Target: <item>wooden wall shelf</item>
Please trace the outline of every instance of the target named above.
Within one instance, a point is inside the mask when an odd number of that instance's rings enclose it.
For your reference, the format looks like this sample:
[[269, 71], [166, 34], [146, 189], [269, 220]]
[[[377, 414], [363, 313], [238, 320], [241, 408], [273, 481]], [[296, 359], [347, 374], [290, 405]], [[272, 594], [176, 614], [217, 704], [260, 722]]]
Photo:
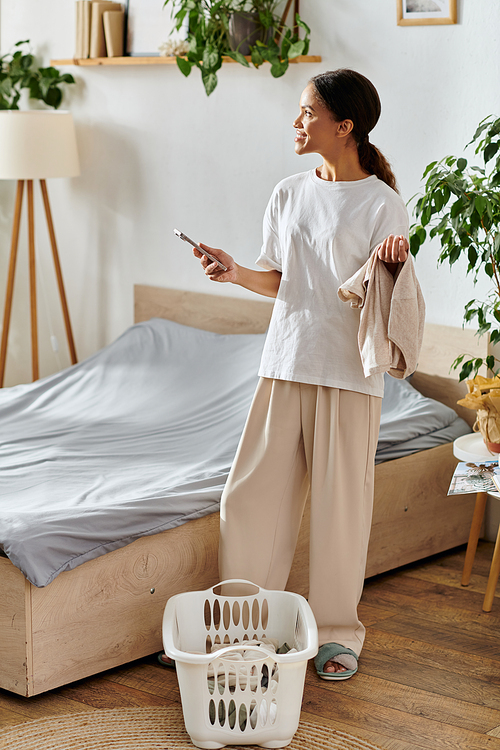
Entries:
[[[152, 57], [130, 56], [125, 57], [113, 57], [91, 58], [75, 59], [77, 58], [65, 59], [57, 59], [49, 61], [51, 65], [66, 66], [70, 65], [81, 66], [109, 66], [144, 65], [155, 65], [176, 64], [176, 56], [156, 56]], [[315, 63], [323, 61], [321, 56], [307, 55], [291, 59], [289, 63]], [[232, 58], [224, 57], [222, 61], [230, 63], [236, 62]], [[246, 59], [250, 61], [249, 55]]]

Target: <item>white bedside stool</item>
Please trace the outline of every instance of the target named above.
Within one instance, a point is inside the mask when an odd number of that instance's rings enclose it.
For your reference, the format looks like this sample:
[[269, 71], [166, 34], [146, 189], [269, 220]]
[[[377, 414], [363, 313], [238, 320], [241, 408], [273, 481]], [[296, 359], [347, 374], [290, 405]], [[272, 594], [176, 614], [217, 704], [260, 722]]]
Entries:
[[[469, 583], [483, 519], [488, 495], [500, 498], [500, 492], [477, 492], [475, 507], [469, 537], [461, 584], [466, 587]], [[461, 461], [478, 463], [498, 459], [498, 455], [490, 453], [485, 445], [482, 436], [478, 433], [458, 437], [454, 442], [453, 449], [454, 456]], [[486, 592], [482, 608], [486, 612], [491, 612], [496, 587], [500, 572], [500, 528], [499, 528], [490, 569]]]

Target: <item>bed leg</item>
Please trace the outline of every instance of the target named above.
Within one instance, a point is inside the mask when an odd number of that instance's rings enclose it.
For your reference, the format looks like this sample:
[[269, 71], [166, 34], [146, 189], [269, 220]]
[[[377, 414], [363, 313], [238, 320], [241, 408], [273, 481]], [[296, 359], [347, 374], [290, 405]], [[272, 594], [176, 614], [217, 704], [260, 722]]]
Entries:
[[477, 493], [473, 517], [470, 529], [469, 537], [462, 577], [461, 585], [466, 587], [469, 583], [480, 533], [485, 511], [488, 493]]

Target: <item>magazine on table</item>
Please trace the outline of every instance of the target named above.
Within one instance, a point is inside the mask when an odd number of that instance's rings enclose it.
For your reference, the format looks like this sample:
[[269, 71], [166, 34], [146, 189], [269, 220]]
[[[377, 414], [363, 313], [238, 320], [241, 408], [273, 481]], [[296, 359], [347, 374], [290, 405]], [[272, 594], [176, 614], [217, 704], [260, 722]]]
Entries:
[[483, 462], [459, 462], [456, 468], [448, 491], [448, 495], [462, 494], [484, 492], [500, 492], [500, 467], [497, 459]]

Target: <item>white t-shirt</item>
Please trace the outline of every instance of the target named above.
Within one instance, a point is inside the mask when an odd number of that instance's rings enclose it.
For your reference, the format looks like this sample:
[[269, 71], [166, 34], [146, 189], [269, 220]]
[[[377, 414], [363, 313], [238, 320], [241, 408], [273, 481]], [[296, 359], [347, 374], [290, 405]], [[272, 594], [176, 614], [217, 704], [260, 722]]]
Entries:
[[357, 341], [360, 311], [342, 302], [337, 293], [339, 286], [353, 275], [366, 261], [375, 247], [390, 234], [402, 234], [408, 237], [409, 230], [408, 215], [405, 204], [398, 194], [374, 175], [358, 181], [338, 182], [321, 180], [313, 170], [284, 179], [274, 189], [264, 217], [262, 250], [257, 262], [262, 268], [282, 271], [282, 277], [263, 352], [259, 375], [263, 377], [329, 386], [377, 396], [383, 396], [383, 374], [364, 377]]

